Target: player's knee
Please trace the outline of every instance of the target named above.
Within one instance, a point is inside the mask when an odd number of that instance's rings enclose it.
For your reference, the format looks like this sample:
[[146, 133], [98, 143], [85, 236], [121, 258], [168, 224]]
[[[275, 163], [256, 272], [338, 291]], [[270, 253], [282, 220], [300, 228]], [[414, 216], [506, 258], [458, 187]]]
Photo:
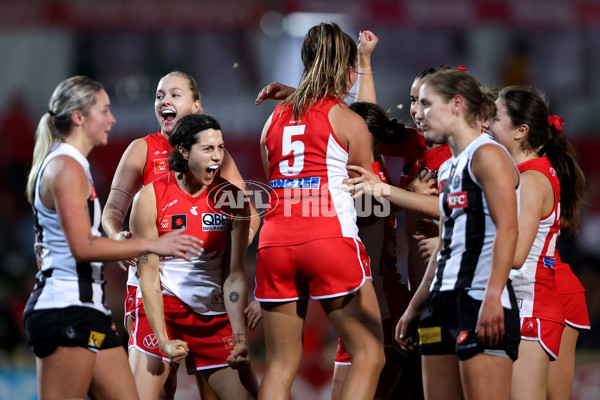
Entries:
[[353, 354], [352, 361], [353, 365], [360, 365], [362, 369], [363, 367], [370, 368], [376, 371], [380, 372], [383, 368], [386, 361], [385, 354], [383, 346], [379, 343], [378, 345], [366, 346], [360, 349]]

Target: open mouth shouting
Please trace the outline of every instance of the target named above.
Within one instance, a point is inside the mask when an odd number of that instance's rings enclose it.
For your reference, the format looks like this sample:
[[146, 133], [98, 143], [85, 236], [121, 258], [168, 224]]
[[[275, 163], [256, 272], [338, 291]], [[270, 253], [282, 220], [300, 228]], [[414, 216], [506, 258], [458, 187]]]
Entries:
[[206, 167], [207, 176], [209, 179], [213, 179], [216, 173], [219, 168], [219, 165], [212, 165], [207, 168]]
[[163, 119], [164, 125], [173, 125], [175, 121], [177, 114], [175, 110], [168, 108], [166, 108], [161, 111], [161, 115]]

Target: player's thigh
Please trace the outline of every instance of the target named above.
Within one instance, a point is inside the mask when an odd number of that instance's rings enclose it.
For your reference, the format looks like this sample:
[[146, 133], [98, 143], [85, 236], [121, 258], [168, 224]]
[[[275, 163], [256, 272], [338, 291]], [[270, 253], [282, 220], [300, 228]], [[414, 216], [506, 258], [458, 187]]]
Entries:
[[92, 378], [94, 366], [95, 353], [82, 347], [64, 347], [60, 346], [52, 354], [43, 358], [37, 358], [36, 363], [38, 379], [38, 393], [41, 398], [84, 398], [88, 391]]
[[90, 392], [93, 398], [104, 399], [137, 399], [138, 395], [132, 372], [128, 362], [127, 355], [122, 347], [118, 347], [99, 351], [96, 356]]
[[454, 354], [444, 354], [442, 355], [430, 355], [422, 356], [423, 389], [424, 389], [425, 398], [432, 400], [450, 400], [463, 398], [458, 357]]

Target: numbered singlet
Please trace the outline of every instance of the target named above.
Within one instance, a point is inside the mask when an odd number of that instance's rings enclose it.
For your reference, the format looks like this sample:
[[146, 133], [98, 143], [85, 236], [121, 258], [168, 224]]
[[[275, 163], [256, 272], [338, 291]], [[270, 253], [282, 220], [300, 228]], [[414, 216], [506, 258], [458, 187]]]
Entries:
[[531, 249], [522, 268], [512, 271], [511, 276], [512, 283], [518, 303], [521, 317], [529, 317], [542, 318], [562, 323], [564, 322], [564, 314], [562, 304], [556, 292], [554, 266], [556, 259], [555, 245], [560, 233], [560, 183], [556, 173], [547, 157], [541, 157], [518, 164], [519, 172], [534, 170], [544, 174], [552, 185], [554, 196], [554, 203], [551, 212], [540, 220], [539, 228]]
[[331, 95], [322, 101], [318, 100], [310, 109], [302, 114], [302, 119], [297, 121], [293, 120], [291, 105], [282, 109], [282, 105], [276, 108], [273, 114], [271, 124], [266, 134], [265, 145], [269, 167], [271, 195], [260, 236], [259, 247], [294, 245], [321, 238], [344, 237], [358, 239], [358, 230], [356, 224], [356, 213], [353, 200], [350, 194], [342, 190], [342, 181], [349, 177], [346, 168], [348, 160], [348, 151], [335, 136], [328, 117], [331, 106], [347, 106]]
[[194, 235], [203, 241], [204, 252], [200, 255], [190, 255], [192, 262], [177, 257], [160, 257], [160, 277], [164, 294], [177, 297], [199, 314], [220, 314], [225, 313], [222, 290], [222, 281], [224, 256], [231, 224], [227, 214], [215, 205], [215, 198], [220, 192], [216, 189], [226, 181], [218, 176], [199, 196], [191, 196], [180, 188], [175, 177], [175, 172], [171, 172], [158, 178], [152, 183], [156, 198], [157, 216], [156, 225], [160, 236], [177, 229], [186, 228], [186, 234]]
[[[142, 183], [144, 186], [152, 182], [157, 178], [169, 172], [168, 157], [172, 147], [168, 141], [162, 135], [160, 131], [143, 137], [143, 139], [147, 144], [147, 159], [142, 178]], [[139, 282], [137, 272], [137, 267], [130, 266], [128, 272], [127, 286], [132, 286], [139, 287]], [[141, 297], [141, 293], [139, 293], [139, 297]]]

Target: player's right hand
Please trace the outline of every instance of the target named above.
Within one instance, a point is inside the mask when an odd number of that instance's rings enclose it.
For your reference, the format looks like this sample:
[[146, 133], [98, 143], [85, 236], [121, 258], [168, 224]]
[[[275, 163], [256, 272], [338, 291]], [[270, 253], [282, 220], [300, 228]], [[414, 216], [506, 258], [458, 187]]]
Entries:
[[178, 340], [168, 340], [167, 342], [160, 346], [161, 351], [174, 362], [177, 363], [181, 362], [187, 355], [189, 352], [189, 347], [186, 341]]

